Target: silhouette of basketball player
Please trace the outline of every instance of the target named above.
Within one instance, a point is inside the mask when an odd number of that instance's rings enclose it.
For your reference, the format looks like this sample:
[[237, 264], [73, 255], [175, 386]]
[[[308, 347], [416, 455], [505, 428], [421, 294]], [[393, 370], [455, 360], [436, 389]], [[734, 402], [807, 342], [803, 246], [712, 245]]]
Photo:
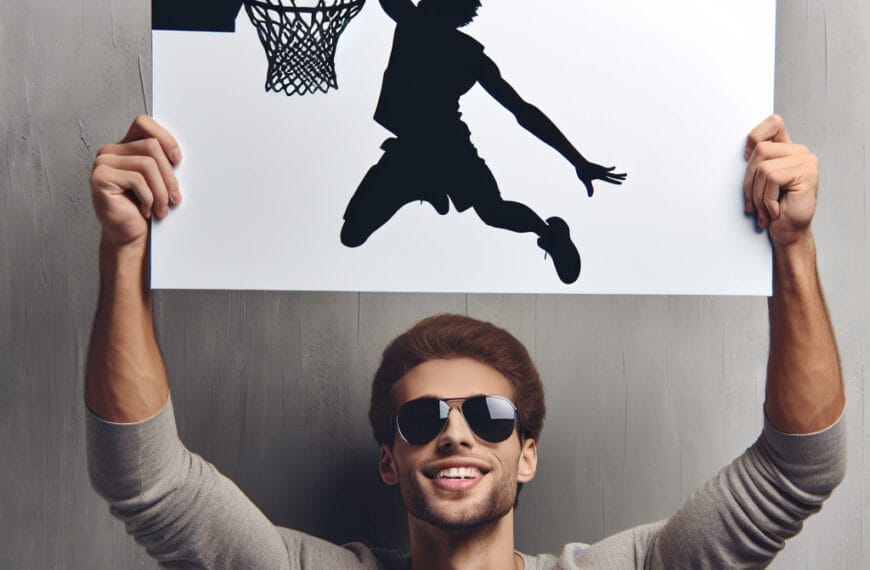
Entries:
[[470, 133], [459, 112], [459, 98], [478, 83], [499, 103], [513, 114], [520, 125], [557, 151], [573, 165], [589, 196], [593, 194], [592, 181], [597, 180], [619, 185], [627, 176], [586, 160], [548, 118], [536, 107], [524, 101], [501, 76], [498, 67], [484, 52], [484, 46], [457, 29], [472, 22], [480, 5], [479, 0], [421, 0], [416, 6], [409, 0], [380, 0], [382, 8], [396, 23], [391, 55], [383, 77], [382, 87], [374, 119], [395, 135], [382, 144], [383, 154], [378, 163], [369, 169], [346, 208], [341, 235], [341, 242], [350, 248], [361, 245], [406, 203], [427, 200], [441, 216], [449, 211], [448, 197], [459, 213], [472, 208], [485, 224], [517, 232], [532, 232], [538, 235], [538, 245], [551, 256], [560, 279], [572, 284], [580, 274], [580, 258], [564, 220], [558, 217], [543, 219], [523, 203], [502, 200], [495, 178], [470, 140]]

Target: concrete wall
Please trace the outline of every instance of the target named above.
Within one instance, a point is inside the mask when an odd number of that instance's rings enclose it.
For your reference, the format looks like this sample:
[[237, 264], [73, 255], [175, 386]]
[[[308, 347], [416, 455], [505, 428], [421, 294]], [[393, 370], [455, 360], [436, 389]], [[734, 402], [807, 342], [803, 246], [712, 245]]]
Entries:
[[[416, 319], [437, 311], [463, 312], [505, 325], [529, 345], [546, 381], [550, 415], [540, 447], [539, 477], [524, 491], [518, 517], [518, 547], [526, 551], [556, 551], [565, 541], [592, 541], [632, 525], [666, 517], [703, 481], [753, 441], [759, 430], [767, 340], [765, 300], [757, 298], [515, 296], [198, 292], [159, 292], [157, 320], [184, 440], [230, 475], [274, 521], [338, 541], [359, 540], [400, 546], [406, 538], [398, 498], [377, 483], [375, 452], [365, 419], [368, 382], [384, 343]], [[90, 211], [87, 179], [96, 147], [121, 137], [131, 116], [149, 110], [150, 74], [149, 2], [142, 0], [93, 0], [78, 2], [0, 2], [0, 396], [0, 568], [130, 568], [155, 566], [112, 518], [88, 485], [84, 460], [82, 386], [84, 357], [97, 289], [96, 254], [98, 227]], [[870, 345], [866, 168], [870, 113], [867, 86], [870, 4], [862, 0], [780, 1], [776, 108], [788, 118], [793, 136], [819, 153], [823, 167], [821, 197], [815, 227], [823, 279], [840, 344], [848, 393], [850, 472], [845, 484], [775, 562], [777, 568], [870, 568], [870, 473], [865, 458], [870, 446], [864, 417], [870, 417], [867, 362]], [[704, 117], [698, 117], [698, 131], [685, 135], [703, 145]]]

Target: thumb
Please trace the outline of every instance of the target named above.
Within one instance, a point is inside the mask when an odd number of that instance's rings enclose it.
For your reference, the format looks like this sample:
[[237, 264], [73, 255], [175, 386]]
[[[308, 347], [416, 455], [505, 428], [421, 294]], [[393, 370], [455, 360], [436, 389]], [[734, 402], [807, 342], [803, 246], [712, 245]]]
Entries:
[[583, 182], [586, 188], [588, 197], [592, 197], [594, 192], [592, 181], [583, 179]]

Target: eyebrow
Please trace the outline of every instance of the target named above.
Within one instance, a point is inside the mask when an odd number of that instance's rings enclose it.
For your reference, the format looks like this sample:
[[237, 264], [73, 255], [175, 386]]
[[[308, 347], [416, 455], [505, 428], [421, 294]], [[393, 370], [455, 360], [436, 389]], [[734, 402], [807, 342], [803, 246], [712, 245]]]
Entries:
[[408, 400], [406, 402], [425, 398], [441, 400], [445, 400], [467, 399], [475, 397], [483, 396], [496, 395], [494, 394], [479, 393], [470, 394], [470, 395], [451, 397], [443, 397], [435, 395], [427, 394]]

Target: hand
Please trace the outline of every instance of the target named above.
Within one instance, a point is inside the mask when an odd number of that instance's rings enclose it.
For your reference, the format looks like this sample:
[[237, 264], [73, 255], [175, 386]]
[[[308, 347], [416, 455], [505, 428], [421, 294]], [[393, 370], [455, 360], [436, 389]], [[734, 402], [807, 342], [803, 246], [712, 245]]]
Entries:
[[818, 188], [818, 158], [805, 146], [792, 143], [783, 119], [773, 114], [752, 130], [748, 137], [744, 156], [748, 163], [744, 183], [745, 210], [747, 214], [756, 213], [759, 228], [767, 229], [772, 243], [780, 246], [793, 244], [808, 234], [810, 223], [815, 211]]
[[148, 232], [148, 220], [153, 216], [160, 220], [169, 214], [169, 206], [178, 204], [183, 200], [172, 168], [181, 161], [181, 153], [177, 143], [170, 133], [152, 118], [142, 115], [135, 119], [123, 139], [117, 143], [104, 146], [99, 149], [93, 167], [91, 176], [92, 200], [95, 213], [102, 227], [104, 241], [109, 245], [120, 247], [137, 242], [144, 243]]
[[613, 173], [614, 167], [607, 167], [594, 163], [585, 161], [575, 168], [578, 176], [586, 188], [589, 197], [593, 196], [594, 190], [592, 183], [593, 180], [602, 180], [612, 184], [621, 185], [627, 175], [626, 173]]

